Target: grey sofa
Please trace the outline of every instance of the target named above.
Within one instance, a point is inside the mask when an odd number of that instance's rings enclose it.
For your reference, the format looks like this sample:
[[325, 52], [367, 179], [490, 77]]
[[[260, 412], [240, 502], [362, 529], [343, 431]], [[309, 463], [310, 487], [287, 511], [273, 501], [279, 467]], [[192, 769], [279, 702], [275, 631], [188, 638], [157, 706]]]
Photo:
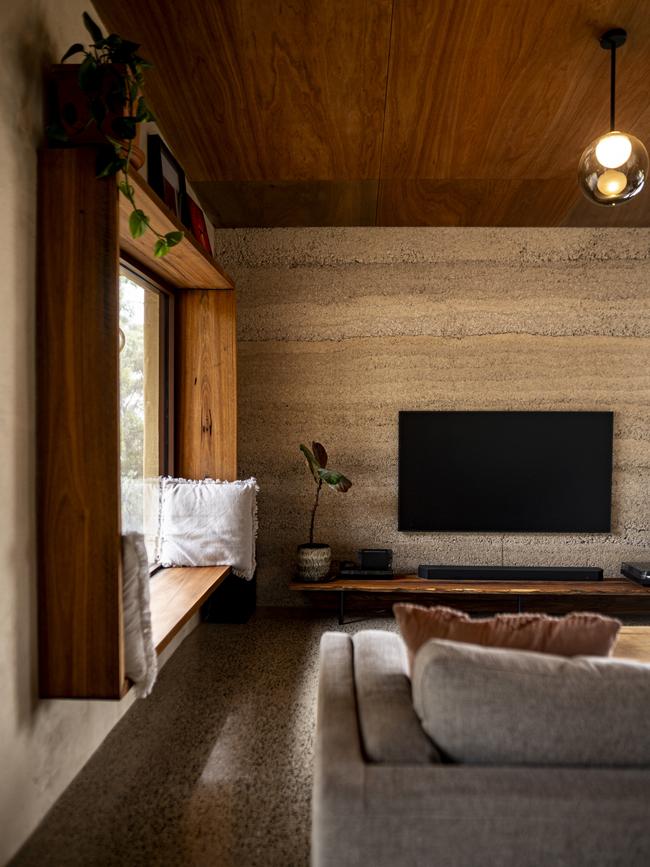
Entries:
[[[650, 767], [491, 766], [478, 764], [454, 764], [444, 761], [422, 729], [412, 704], [405, 651], [400, 637], [394, 633], [368, 630], [355, 634], [325, 633], [321, 645], [312, 817], [312, 867], [350, 867], [396, 865], [443, 867], [589, 867], [650, 865]], [[638, 737], [649, 736], [641, 729]]]

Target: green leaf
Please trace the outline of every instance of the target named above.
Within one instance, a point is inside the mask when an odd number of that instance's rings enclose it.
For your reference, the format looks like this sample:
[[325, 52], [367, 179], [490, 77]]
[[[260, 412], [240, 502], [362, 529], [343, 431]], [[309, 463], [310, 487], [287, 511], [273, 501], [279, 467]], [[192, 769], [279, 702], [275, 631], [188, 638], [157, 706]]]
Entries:
[[106, 106], [102, 99], [98, 97], [92, 100], [90, 104], [90, 110], [93, 118], [98, 128], [101, 128], [106, 115]]
[[61, 59], [61, 63], [63, 63], [70, 57], [76, 54], [84, 52], [84, 46], [80, 43], [75, 43], [67, 50]]
[[166, 255], [169, 251], [169, 247], [167, 242], [165, 238], [160, 238], [155, 242], [154, 247], [154, 256], [160, 258]]
[[316, 483], [321, 481], [319, 474], [320, 466], [311, 451], [303, 444], [301, 444], [300, 448], [307, 461], [311, 473]]
[[143, 211], [139, 209], [135, 209], [130, 215], [129, 220], [129, 228], [132, 238], [140, 238], [145, 232], [149, 224], [149, 219]]
[[111, 129], [116, 135], [123, 139], [133, 139], [136, 135], [136, 119], [132, 117], [115, 117], [111, 123]]
[[82, 18], [85, 27], [94, 42], [100, 42], [104, 38], [101, 30], [88, 13], [84, 11]]
[[123, 159], [117, 159], [111, 158], [105, 163], [100, 165], [96, 177], [101, 178], [111, 176], [116, 174], [124, 169], [126, 165], [126, 161]]
[[184, 233], [181, 231], [173, 231], [168, 233], [164, 236], [167, 244], [170, 248], [178, 244], [182, 241], [184, 237]]
[[313, 454], [320, 466], [320, 467], [324, 468], [327, 466], [328, 456], [326, 450], [322, 444], [314, 441], [312, 444], [312, 450]]
[[114, 148], [116, 153], [121, 153], [122, 147], [122, 142], [119, 141], [107, 135], [106, 134], [106, 138]]
[[137, 105], [136, 118], [138, 122], [143, 122], [155, 119], [154, 118], [153, 115], [143, 96], [139, 97]]
[[340, 492], [346, 492], [352, 485], [351, 481], [341, 473], [331, 470], [321, 469], [319, 472], [319, 477], [331, 487]]
[[46, 133], [47, 138], [53, 141], [64, 142], [68, 142], [69, 138], [65, 130], [61, 124], [57, 123], [52, 124], [47, 126]]
[[144, 58], [134, 54], [133, 59], [139, 70], [146, 71], [146, 70], [154, 68], [154, 64]]
[[81, 90], [85, 93], [92, 93], [97, 90], [99, 80], [96, 59], [91, 55], [87, 54], [80, 66], [78, 79]]
[[129, 199], [133, 198], [134, 192], [134, 187], [127, 182], [126, 180], [118, 181], [118, 189]]

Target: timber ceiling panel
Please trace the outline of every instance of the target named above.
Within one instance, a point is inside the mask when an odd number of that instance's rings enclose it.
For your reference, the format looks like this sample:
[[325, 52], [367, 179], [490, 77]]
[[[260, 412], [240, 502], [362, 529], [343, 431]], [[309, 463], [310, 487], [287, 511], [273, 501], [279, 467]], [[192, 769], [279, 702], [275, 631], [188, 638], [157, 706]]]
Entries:
[[163, 132], [217, 226], [326, 225], [650, 225], [650, 193], [645, 189], [637, 201], [615, 209], [600, 208], [581, 198], [575, 173], [582, 148], [608, 126], [608, 54], [598, 47], [597, 37], [610, 26], [625, 26], [630, 36], [619, 54], [617, 124], [650, 144], [650, 13], [648, 0], [319, 0], [138, 0], [96, 0], [95, 6], [107, 27], [139, 42], [156, 67], [149, 75], [148, 93]]

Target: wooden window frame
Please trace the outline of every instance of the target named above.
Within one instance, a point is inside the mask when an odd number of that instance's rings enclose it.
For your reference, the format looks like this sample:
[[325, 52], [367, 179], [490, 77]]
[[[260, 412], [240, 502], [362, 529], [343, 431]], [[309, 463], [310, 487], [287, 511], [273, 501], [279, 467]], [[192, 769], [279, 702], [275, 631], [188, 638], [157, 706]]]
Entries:
[[[39, 687], [42, 698], [120, 699], [129, 687], [124, 670], [120, 503], [119, 432], [118, 278], [120, 257], [174, 295], [173, 336], [173, 443], [168, 444], [175, 473], [186, 477], [236, 479], [236, 327], [234, 283], [190, 235], [164, 259], [153, 259], [151, 232], [134, 241], [128, 233], [129, 204], [118, 192], [113, 178], [96, 179], [94, 148], [65, 148], [39, 151], [37, 322], [37, 443]], [[152, 600], [152, 616], [167, 618], [153, 626], [159, 651], [209, 593], [231, 571], [226, 566], [164, 576], [165, 599]], [[137, 173], [131, 174], [136, 204], [149, 215], [152, 226], [161, 233], [184, 228]]]

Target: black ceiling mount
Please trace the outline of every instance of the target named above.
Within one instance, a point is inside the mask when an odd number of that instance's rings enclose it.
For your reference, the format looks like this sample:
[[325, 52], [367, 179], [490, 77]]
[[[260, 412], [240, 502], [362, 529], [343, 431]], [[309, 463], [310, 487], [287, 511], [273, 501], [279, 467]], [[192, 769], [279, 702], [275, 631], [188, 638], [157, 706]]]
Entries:
[[627, 36], [627, 32], [621, 28], [614, 28], [603, 33], [600, 39], [600, 46], [604, 49], [611, 51], [610, 77], [610, 130], [615, 131], [615, 93], [616, 71], [616, 49], [620, 47], [625, 43]]
[[614, 28], [604, 32], [600, 38], [600, 44], [603, 49], [610, 50], [620, 47], [624, 44], [627, 38], [627, 32], [622, 28]]

